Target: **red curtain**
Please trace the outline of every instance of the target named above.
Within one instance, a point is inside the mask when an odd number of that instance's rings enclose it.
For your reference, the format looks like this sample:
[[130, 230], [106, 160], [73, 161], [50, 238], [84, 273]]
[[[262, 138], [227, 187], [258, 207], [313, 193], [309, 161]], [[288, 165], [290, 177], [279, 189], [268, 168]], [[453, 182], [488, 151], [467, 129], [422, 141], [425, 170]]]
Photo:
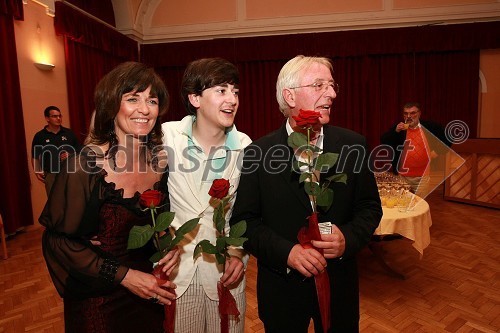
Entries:
[[155, 67], [162, 74], [173, 97], [172, 108], [163, 120], [177, 120], [186, 114], [178, 99], [180, 80], [186, 64], [197, 58], [219, 56], [234, 62], [241, 72], [240, 109], [235, 123], [239, 129], [256, 139], [280, 126], [283, 120], [275, 99], [275, 83], [280, 68], [288, 60], [298, 54], [326, 56], [334, 60], [334, 77], [340, 84], [340, 93], [334, 103], [330, 123], [360, 132], [367, 137], [370, 146], [378, 145], [381, 134], [400, 118], [402, 105], [410, 100], [422, 103], [423, 111], [422, 118], [439, 122], [444, 126], [451, 120], [460, 119], [468, 125], [471, 138], [476, 136], [478, 109], [479, 49], [500, 48], [500, 22], [489, 22], [455, 25], [382, 29], [242, 38], [227, 38], [211, 40], [158, 44], [141, 45], [141, 60]]
[[93, 96], [96, 84], [104, 75], [121, 62], [138, 59], [138, 46], [137, 42], [123, 35], [110, 27], [98, 22], [58, 0], [55, 4], [56, 13], [54, 21], [56, 33], [64, 36], [65, 46], [65, 58], [70, 121], [72, 130], [83, 140], [88, 133], [90, 118], [94, 108]]
[[17, 20], [24, 20], [24, 18], [23, 5], [22, 0], [5, 0], [0, 2], [0, 14], [3, 14], [9, 17], [12, 17]]
[[79, 43], [68, 38], [64, 39], [66, 60], [65, 61], [66, 68], [68, 99], [69, 114], [71, 127], [75, 134], [78, 134], [81, 143], [87, 135], [90, 123], [90, 119], [94, 108], [94, 89], [100, 79], [115, 66], [125, 60], [114, 56], [100, 50]]
[[334, 58], [335, 78], [340, 83], [340, 93], [334, 101], [334, 105], [331, 123], [354, 130], [366, 136], [371, 147], [379, 144], [380, 135], [389, 129], [391, 125], [401, 120], [402, 107], [406, 102], [417, 101], [422, 105], [422, 119], [432, 120], [444, 125], [453, 120], [461, 120], [469, 126], [471, 138], [476, 136], [478, 107], [479, 58], [479, 50], [431, 53], [426, 53]]
[[[271, 129], [275, 129], [285, 118], [279, 111], [275, 96], [275, 90], [273, 87], [278, 73], [284, 62], [282, 61], [277, 61], [273, 62], [237, 63], [240, 74], [240, 105], [236, 119], [236, 125], [238, 130], [248, 134], [254, 139], [267, 134]], [[180, 87], [185, 66], [173, 66], [171, 67], [157, 67], [156, 69], [166, 84], [169, 93], [171, 97], [171, 101], [168, 113], [164, 115], [162, 121], [181, 120], [187, 113], [181, 101]], [[270, 101], [264, 104], [263, 101]]]
[[113, 6], [111, 0], [64, 0], [68, 3], [70, 3], [97, 18], [115, 27], [115, 20]]
[[0, 5], [0, 76], [2, 80], [0, 92], [0, 103], [3, 115], [0, 124], [0, 182], [2, 189], [0, 193], [0, 211], [2, 215], [7, 233], [13, 233], [24, 226], [33, 224], [32, 204], [30, 193], [31, 186], [28, 153], [26, 149], [26, 144], [22, 105], [14, 29], [14, 18], [23, 19], [22, 0], [13, 1], [2, 1]]
[[165, 83], [170, 96], [170, 103], [168, 112], [163, 117], [162, 121], [173, 120], [178, 120], [185, 116], [186, 112], [181, 101], [180, 94], [180, 88], [182, 77], [185, 67], [183, 66], [171, 66], [173, 67], [161, 68], [156, 68], [157, 73], [161, 76]]
[[252, 139], [256, 139], [279, 127], [285, 118], [279, 110], [278, 104], [276, 100], [276, 88], [275, 90], [276, 79], [280, 69], [284, 65], [285, 61], [267, 61], [263, 62], [250, 62], [236, 63], [240, 73], [240, 105], [236, 120], [236, 125], [239, 130], [249, 135]]

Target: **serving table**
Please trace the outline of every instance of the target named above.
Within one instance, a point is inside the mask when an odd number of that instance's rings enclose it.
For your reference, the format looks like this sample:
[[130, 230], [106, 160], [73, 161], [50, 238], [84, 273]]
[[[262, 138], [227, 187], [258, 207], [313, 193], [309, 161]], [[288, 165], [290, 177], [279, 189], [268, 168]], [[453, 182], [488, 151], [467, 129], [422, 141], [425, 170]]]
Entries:
[[374, 232], [374, 240], [370, 242], [369, 247], [374, 254], [378, 262], [393, 276], [403, 279], [405, 278], [402, 274], [396, 271], [388, 265], [384, 259], [382, 245], [383, 239], [394, 239], [396, 234], [413, 241], [412, 245], [419, 253], [422, 259], [424, 249], [430, 244], [430, 229], [432, 222], [429, 205], [425, 200], [415, 196], [414, 208], [406, 209], [406, 207], [392, 207], [394, 208], [383, 207], [383, 215], [378, 228]]

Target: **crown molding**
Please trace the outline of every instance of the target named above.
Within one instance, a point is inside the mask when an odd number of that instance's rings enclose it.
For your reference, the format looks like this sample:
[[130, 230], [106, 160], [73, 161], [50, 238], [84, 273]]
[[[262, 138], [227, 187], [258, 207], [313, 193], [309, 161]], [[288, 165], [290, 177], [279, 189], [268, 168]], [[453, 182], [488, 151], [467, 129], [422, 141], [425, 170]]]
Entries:
[[[209, 24], [198, 24], [178, 26], [144, 28], [142, 34], [136, 33], [135, 35], [141, 43], [147, 44], [226, 38], [265, 36], [308, 33], [371, 29], [406, 27], [442, 24], [455, 24], [479, 22], [496, 21], [500, 20], [500, 5], [498, 10], [483, 12], [479, 16], [477, 12], [471, 13], [458, 13], [452, 14], [426, 13], [406, 15], [386, 15], [368, 19], [364, 17], [357, 17], [353, 14], [333, 15], [326, 17], [309, 17], [278, 19], [255, 20], [242, 22], [228, 22]], [[123, 33], [130, 34], [131, 30], [119, 30]]]
[[[55, 16], [55, 1], [53, 0], [30, 0], [33, 2], [44, 7], [47, 15], [53, 17]], [[23, 0], [23, 4], [27, 4], [27, 0]]]

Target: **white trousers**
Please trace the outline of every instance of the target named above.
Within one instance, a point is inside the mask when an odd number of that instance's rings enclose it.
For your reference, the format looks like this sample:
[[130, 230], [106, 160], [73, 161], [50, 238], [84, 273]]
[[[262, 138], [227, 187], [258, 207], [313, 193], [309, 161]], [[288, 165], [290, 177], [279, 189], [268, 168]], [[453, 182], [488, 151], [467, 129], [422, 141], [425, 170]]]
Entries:
[[[175, 333], [220, 333], [220, 319], [218, 307], [218, 301], [212, 300], [205, 294], [198, 271], [197, 269], [191, 283], [184, 294], [176, 300]], [[233, 315], [229, 317], [229, 333], [244, 333], [244, 326], [246, 305], [245, 292], [235, 296], [236, 302], [240, 315], [237, 321]]]

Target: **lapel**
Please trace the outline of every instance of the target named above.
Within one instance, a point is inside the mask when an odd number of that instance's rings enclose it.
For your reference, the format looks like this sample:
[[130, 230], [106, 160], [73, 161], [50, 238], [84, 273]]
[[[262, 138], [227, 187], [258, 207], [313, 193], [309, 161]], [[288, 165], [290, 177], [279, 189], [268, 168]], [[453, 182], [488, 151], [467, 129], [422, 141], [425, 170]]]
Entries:
[[190, 198], [191, 197], [195, 199], [199, 206], [199, 212], [203, 209], [202, 204], [200, 200], [199, 189], [193, 178], [193, 172], [187, 170], [191, 170], [192, 166], [188, 157], [187, 151], [188, 147], [188, 142], [187, 137], [182, 130], [183, 126], [182, 125], [183, 121], [181, 121], [178, 127], [174, 129], [175, 133], [175, 136], [173, 140], [175, 154], [176, 172], [182, 172], [186, 181], [187, 185], [184, 191], [190, 194]]
[[[341, 139], [333, 126], [325, 125], [323, 128], [324, 139], [323, 140], [323, 151], [326, 152], [331, 152], [340, 154], [342, 148], [341, 145]], [[335, 168], [335, 166], [331, 169], [329, 170], [331, 170]]]
[[292, 170], [292, 164], [295, 158], [293, 150], [289, 147], [287, 142], [288, 138], [288, 134], [286, 128], [286, 120], [280, 129], [277, 133], [278, 137], [278, 142], [289, 150], [287, 155], [291, 157], [288, 159], [286, 169], [282, 172], [279, 173], [288, 187], [301, 203], [307, 210], [308, 212], [312, 212], [311, 204], [302, 184], [299, 183], [300, 174]]
[[324, 179], [337, 173], [336, 171], [338, 163], [345, 163], [345, 161], [340, 161], [340, 157], [342, 149], [342, 138], [338, 134], [338, 133], [333, 126], [327, 125], [323, 127], [324, 138], [323, 145], [323, 150], [325, 153], [328, 152], [335, 153], [339, 154], [339, 159], [336, 164], [325, 173], [320, 176]]
[[[292, 170], [292, 164], [295, 157], [292, 149], [288, 147], [287, 141], [288, 137], [285, 124], [278, 130], [279, 142], [289, 148], [290, 158], [286, 170], [280, 173], [281, 176], [285, 181], [291, 191], [298, 199], [305, 208], [310, 212], [312, 212], [311, 204], [302, 184], [299, 183], [300, 174]], [[338, 135], [333, 126], [325, 125], [323, 128], [324, 139], [323, 140], [323, 152], [333, 152], [341, 154], [341, 139]], [[334, 165], [326, 174], [322, 174], [321, 177], [324, 178], [334, 174], [335, 167]]]
[[[234, 179], [235, 174], [236, 169], [237, 171], [238, 161], [242, 162], [239, 157], [240, 155], [242, 158], [242, 153], [241, 155], [242, 150], [230, 150], [226, 152], [226, 161], [225, 163], [226, 165], [223, 172], [222, 177], [228, 180]], [[231, 192], [234, 192], [234, 188], [233, 191]]]
[[[189, 170], [192, 168], [188, 153], [187, 155], [188, 143], [187, 137], [182, 131], [187, 127], [185, 117], [174, 130], [175, 132], [175, 136], [173, 140], [175, 155], [175, 160], [178, 161], [176, 167], [176, 171], [183, 173], [187, 185], [183, 191], [196, 199], [199, 205], [200, 211], [205, 208], [203, 203], [199, 200], [204, 196], [200, 196], [200, 184], [196, 183], [193, 177], [193, 173], [188, 171], [182, 171], [185, 170]], [[238, 167], [238, 162], [240, 162], [240, 155], [242, 158], [242, 149], [238, 150], [232, 150], [227, 152], [226, 159], [226, 165], [223, 172], [222, 177], [226, 179], [230, 180], [234, 177]]]

